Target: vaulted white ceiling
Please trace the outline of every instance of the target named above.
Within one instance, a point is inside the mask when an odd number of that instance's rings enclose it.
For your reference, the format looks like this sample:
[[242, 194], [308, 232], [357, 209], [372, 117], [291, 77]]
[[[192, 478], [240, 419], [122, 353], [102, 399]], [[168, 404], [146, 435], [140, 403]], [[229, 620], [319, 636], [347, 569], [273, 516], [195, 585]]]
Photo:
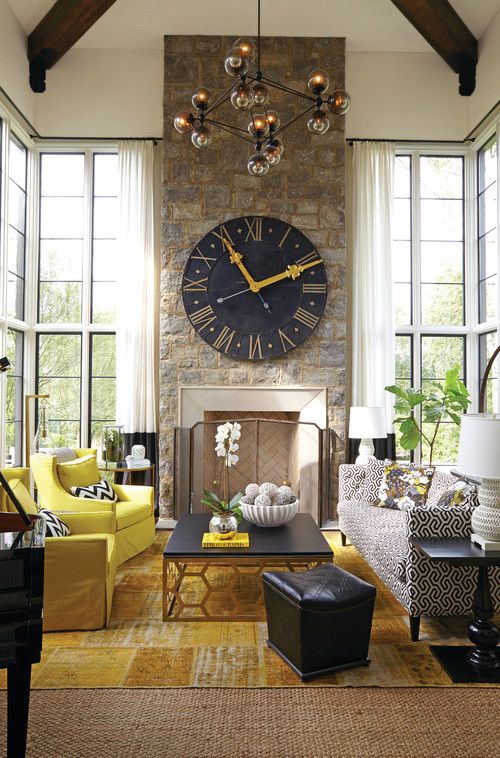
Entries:
[[[80, 48], [121, 49], [161, 49], [163, 34], [256, 34], [256, 0], [237, 2], [232, 0], [117, 0], [114, 4], [77, 44]], [[377, 51], [426, 52], [431, 48], [389, 0], [262, 0], [262, 34], [273, 36], [335, 36], [346, 37], [347, 49], [353, 51]], [[500, 0], [451, 0], [453, 6], [478, 39], [500, 8]], [[29, 34], [56, 0], [7, 0], [25, 32]]]

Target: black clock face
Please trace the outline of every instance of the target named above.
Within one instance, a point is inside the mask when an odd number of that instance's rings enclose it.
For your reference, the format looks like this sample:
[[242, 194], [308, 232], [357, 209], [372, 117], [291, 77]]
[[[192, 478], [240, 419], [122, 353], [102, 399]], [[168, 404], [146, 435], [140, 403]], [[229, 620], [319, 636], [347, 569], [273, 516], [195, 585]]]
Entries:
[[283, 221], [268, 217], [248, 216], [229, 220], [216, 227], [203, 237], [192, 252], [187, 262], [182, 283], [184, 307], [193, 327], [207, 343], [221, 352], [240, 359], [263, 360], [279, 356], [289, 352], [307, 339], [318, 323], [326, 304], [327, 284], [325, 265], [311, 242], [300, 231]]

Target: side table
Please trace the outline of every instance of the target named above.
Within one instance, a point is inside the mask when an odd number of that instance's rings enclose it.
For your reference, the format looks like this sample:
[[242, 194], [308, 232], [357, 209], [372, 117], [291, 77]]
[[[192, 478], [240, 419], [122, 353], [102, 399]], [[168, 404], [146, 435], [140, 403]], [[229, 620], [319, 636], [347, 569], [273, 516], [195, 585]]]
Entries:
[[443, 561], [451, 564], [478, 567], [477, 581], [473, 604], [473, 618], [468, 627], [468, 636], [474, 646], [447, 646], [431, 645], [430, 649], [449, 675], [453, 682], [462, 683], [500, 683], [500, 651], [497, 646], [500, 639], [500, 630], [491, 620], [494, 612], [490, 592], [488, 572], [490, 566], [500, 566], [500, 551], [486, 552], [479, 548], [466, 538], [441, 538], [427, 539], [414, 537], [410, 538], [412, 545], [432, 561]]
[[124, 475], [124, 484], [134, 484], [134, 479], [133, 475], [137, 473], [147, 473], [149, 481], [149, 486], [153, 487], [155, 503], [156, 502], [155, 473], [155, 464], [151, 464], [150, 466], [138, 467], [123, 467], [111, 466], [107, 467], [103, 465], [98, 466], [99, 470], [100, 471], [113, 473], [113, 482], [116, 484], [120, 484], [117, 480], [117, 475], [121, 474]]

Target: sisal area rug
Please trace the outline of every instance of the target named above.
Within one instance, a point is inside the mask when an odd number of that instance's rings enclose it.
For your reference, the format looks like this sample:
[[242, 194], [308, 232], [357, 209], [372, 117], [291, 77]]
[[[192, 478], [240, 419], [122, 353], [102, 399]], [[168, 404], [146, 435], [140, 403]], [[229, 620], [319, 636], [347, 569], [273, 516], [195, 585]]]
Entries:
[[[169, 533], [158, 532], [154, 546], [121, 566], [118, 573], [110, 625], [107, 629], [91, 632], [48, 633], [44, 635], [42, 662], [33, 668], [32, 686], [36, 689], [81, 688], [154, 688], [182, 687], [273, 688], [288, 687], [306, 689], [318, 687], [447, 687], [452, 684], [429, 650], [429, 643], [464, 643], [466, 622], [465, 618], [422, 619], [420, 643], [411, 643], [409, 635], [408, 620], [404, 610], [353, 547], [341, 547], [339, 533], [325, 533], [334, 548], [336, 564], [377, 586], [377, 596], [370, 650], [371, 665], [302, 684], [282, 660], [266, 646], [266, 628], [264, 611], [260, 622], [162, 622], [162, 553]], [[258, 590], [251, 575], [241, 578], [240, 592], [253, 593]], [[220, 574], [216, 601], [224, 608], [226, 574]], [[193, 596], [201, 590], [201, 582], [194, 577], [187, 589]], [[473, 685], [486, 688], [496, 685]], [[469, 685], [452, 685], [456, 688]]]
[[[378, 689], [337, 689], [316, 687], [307, 689], [236, 690], [232, 689], [94, 690], [58, 690], [32, 693], [27, 758], [135, 758], [140, 755], [149, 758], [437, 758], [500, 758], [500, 742], [498, 738], [498, 693], [490, 690], [398, 688]], [[0, 728], [0, 744], [5, 744], [5, 725], [3, 719]], [[5, 708], [5, 696], [2, 692], [0, 708]]]

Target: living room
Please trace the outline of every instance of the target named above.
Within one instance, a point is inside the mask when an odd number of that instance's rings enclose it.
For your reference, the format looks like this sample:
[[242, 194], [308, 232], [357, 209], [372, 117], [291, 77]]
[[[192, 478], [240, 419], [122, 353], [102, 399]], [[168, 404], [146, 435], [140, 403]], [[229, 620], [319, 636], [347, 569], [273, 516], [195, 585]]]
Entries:
[[499, 262], [500, 0], [384, 0], [228, 3], [103, 0], [0, 0], [0, 457], [1, 737], [10, 756], [122, 756], [322, 758], [328, 756], [500, 756], [498, 734], [500, 566]]

